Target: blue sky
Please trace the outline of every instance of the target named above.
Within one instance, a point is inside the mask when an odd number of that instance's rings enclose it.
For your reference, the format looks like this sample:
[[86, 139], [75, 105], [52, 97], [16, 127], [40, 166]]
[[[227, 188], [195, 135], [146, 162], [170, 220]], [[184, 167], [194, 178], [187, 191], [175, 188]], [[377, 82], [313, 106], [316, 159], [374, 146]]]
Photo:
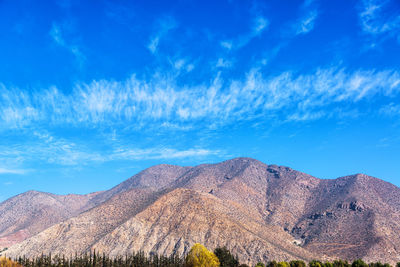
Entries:
[[321, 178], [332, 178], [357, 173], [366, 173], [400, 186], [400, 2], [396, 0], [273, 1], [85, 1], [63, 0], [55, 1], [1, 0], [0, 8], [0, 200], [31, 189], [56, 193], [86, 193], [110, 188], [146, 167], [161, 163], [188, 165], [217, 162], [240, 156], [254, 157], [268, 164], [285, 165]]

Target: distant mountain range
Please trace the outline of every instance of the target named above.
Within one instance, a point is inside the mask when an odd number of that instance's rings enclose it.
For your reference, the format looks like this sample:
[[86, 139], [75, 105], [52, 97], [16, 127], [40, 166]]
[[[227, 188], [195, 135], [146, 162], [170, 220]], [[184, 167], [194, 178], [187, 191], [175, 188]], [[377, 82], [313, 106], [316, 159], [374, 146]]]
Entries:
[[113, 256], [141, 250], [147, 252], [184, 255], [194, 243], [199, 242], [212, 249], [223, 245], [239, 256], [241, 262], [250, 264], [260, 261], [301, 259], [307, 261], [314, 259], [333, 259], [338, 258], [350, 260], [361, 258], [368, 262], [375, 261], [394, 263], [400, 261], [400, 189], [390, 183], [362, 174], [353, 175], [331, 180], [319, 179], [287, 167], [265, 164], [252, 158], [237, 158], [216, 164], [206, 164], [193, 167], [184, 167], [169, 165], [158, 165], [147, 169], [109, 190], [85, 195], [67, 195], [63, 196], [33, 191], [26, 192], [0, 203], [0, 247], [9, 247], [5, 252], [9, 256], [35, 256], [45, 253], [70, 255], [95, 249]]

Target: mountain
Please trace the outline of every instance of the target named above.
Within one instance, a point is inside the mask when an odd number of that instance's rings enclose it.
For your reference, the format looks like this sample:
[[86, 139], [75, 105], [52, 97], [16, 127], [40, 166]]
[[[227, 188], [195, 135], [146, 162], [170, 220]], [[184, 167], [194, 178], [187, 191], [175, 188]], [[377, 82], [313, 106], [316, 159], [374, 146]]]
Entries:
[[151, 188], [156, 191], [168, 187], [169, 184], [173, 182], [191, 167], [184, 167], [172, 165], [164, 164], [160, 164], [144, 170], [109, 190], [99, 193], [92, 201], [96, 203], [101, 203], [115, 195], [125, 192], [131, 189], [138, 188]]
[[[134, 188], [143, 188], [152, 186], [158, 190], [171, 179], [176, 179], [174, 175], [182, 172], [187, 168], [163, 164], [145, 170], [109, 190], [83, 195], [70, 194], [68, 195], [58, 195], [35, 191], [31, 191], [18, 195], [0, 203], [0, 249], [7, 247], [22, 241], [38, 233], [55, 224], [76, 216], [81, 213], [101, 204], [115, 195], [120, 194]], [[124, 206], [126, 203], [121, 202]]]
[[28, 191], [28, 192], [18, 195], [0, 203], [0, 248], [9, 246], [19, 242], [40, 232], [52, 225], [74, 216], [91, 206], [90, 202], [98, 193], [83, 195], [58, 195], [34, 191]]
[[370, 261], [395, 262], [400, 261], [400, 189], [394, 185], [366, 175], [360, 174], [329, 180], [322, 180], [284, 166], [268, 165], [250, 158], [238, 158], [215, 164], [205, 164], [193, 167], [182, 167], [170, 165], [158, 165], [147, 169], [109, 190], [95, 194], [89, 201], [94, 207], [80, 212], [9, 248], [6, 254], [31, 256], [49, 252], [69, 255], [77, 251], [82, 252], [94, 249], [114, 255], [121, 254], [134, 250], [183, 255], [197, 241], [212, 249], [225, 245], [244, 262], [253, 263], [257, 261], [298, 259], [309, 260], [316, 258], [325, 259], [341, 258], [349, 260], [360, 258]]

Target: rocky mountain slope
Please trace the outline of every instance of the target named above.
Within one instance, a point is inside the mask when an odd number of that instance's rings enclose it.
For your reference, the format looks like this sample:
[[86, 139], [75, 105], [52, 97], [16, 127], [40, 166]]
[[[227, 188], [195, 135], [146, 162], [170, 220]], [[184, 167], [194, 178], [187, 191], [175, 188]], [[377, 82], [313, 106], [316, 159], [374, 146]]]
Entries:
[[[165, 165], [158, 165], [143, 171], [111, 189], [106, 191], [96, 192], [91, 194], [83, 195], [70, 194], [68, 195], [58, 195], [35, 191], [31, 191], [18, 195], [0, 203], [0, 250], [22, 241], [38, 233], [55, 224], [76, 216], [83, 212], [101, 204], [115, 195], [120, 194], [134, 188], [144, 188], [152, 186], [156, 189], [160, 189], [167, 184], [171, 180], [175, 180], [179, 174], [187, 168], [163, 164]], [[123, 203], [122, 200], [121, 205], [126, 205], [130, 202]], [[123, 215], [119, 218], [123, 221]], [[127, 216], [130, 214], [123, 212]]]
[[0, 248], [8, 247], [42, 231], [52, 225], [74, 216], [91, 207], [90, 201], [99, 193], [84, 195], [57, 195], [34, 191], [28, 191], [28, 192], [18, 195], [0, 203]]
[[344, 258], [350, 260], [363, 257], [366, 261], [400, 262], [400, 189], [392, 184], [362, 174], [344, 177], [333, 180], [322, 180], [286, 167], [265, 164], [256, 160], [247, 158], [238, 158], [217, 164], [207, 164], [194, 167], [183, 167], [168, 165], [160, 165], [149, 168], [111, 189], [97, 194], [90, 200], [94, 207], [53, 226], [11, 247], [6, 254], [31, 256], [47, 252], [68, 254], [94, 249], [115, 255], [134, 250], [142, 250], [149, 252], [184, 254], [196, 242], [202, 243], [210, 248], [225, 245], [240, 257], [243, 262], [254, 262], [259, 260], [282, 259]]

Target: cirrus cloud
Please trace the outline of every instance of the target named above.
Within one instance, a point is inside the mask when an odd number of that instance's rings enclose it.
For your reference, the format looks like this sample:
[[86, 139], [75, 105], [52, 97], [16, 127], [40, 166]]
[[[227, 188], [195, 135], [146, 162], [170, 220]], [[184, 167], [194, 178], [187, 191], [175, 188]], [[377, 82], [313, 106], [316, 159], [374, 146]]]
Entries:
[[66, 94], [54, 87], [30, 92], [1, 85], [3, 92], [0, 96], [0, 124], [2, 129], [34, 126], [41, 123], [56, 125], [68, 124], [73, 125], [98, 125], [135, 124], [139, 127], [165, 123], [179, 125], [191, 125], [196, 122], [211, 121], [224, 125], [243, 120], [250, 120], [256, 117], [290, 119], [300, 112], [309, 114], [306, 118], [321, 118], [317, 114], [323, 114], [326, 109], [335, 108], [362, 101], [375, 101], [371, 98], [388, 98], [398, 95], [400, 91], [400, 73], [394, 70], [361, 70], [349, 72], [344, 69], [321, 69], [309, 74], [296, 74], [292, 72], [286, 72], [273, 76], [267, 76], [255, 68], [250, 70], [243, 79], [224, 80], [218, 73], [210, 83], [190, 86], [179, 85], [174, 78], [158, 77], [147, 80], [141, 80], [134, 75], [123, 81], [100, 80], [76, 85], [70, 94]]

